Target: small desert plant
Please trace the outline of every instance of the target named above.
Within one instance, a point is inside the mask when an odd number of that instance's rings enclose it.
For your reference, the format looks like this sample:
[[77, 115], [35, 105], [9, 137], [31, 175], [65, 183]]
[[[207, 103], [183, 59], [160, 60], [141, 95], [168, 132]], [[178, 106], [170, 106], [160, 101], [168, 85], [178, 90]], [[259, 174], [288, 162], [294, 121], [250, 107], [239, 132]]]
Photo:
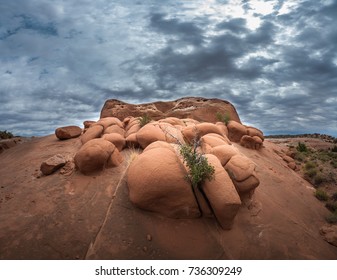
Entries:
[[337, 153], [337, 146], [334, 146], [331, 150], [332, 152]]
[[320, 173], [316, 174], [313, 179], [314, 179], [314, 185], [317, 186], [321, 184], [325, 181], [325, 177]]
[[306, 156], [302, 153], [298, 152], [296, 152], [294, 158], [296, 160], [300, 162], [304, 162], [306, 160]]
[[326, 221], [331, 224], [336, 224], [337, 222], [337, 211], [335, 211], [335, 212], [331, 214], [327, 217], [326, 216]]
[[308, 162], [306, 162], [304, 166], [305, 170], [308, 170], [313, 169], [317, 166], [316, 165], [314, 162], [310, 161]]
[[151, 122], [151, 118], [146, 114], [141, 117], [139, 117], [139, 123], [141, 127], [142, 127]]
[[221, 122], [226, 123], [224, 124], [228, 125], [228, 123], [230, 120], [230, 116], [228, 112], [226, 112], [223, 114], [219, 112], [216, 113], [216, 118]]
[[304, 173], [304, 176], [307, 178], [314, 178], [317, 174], [317, 170], [315, 169], [308, 169], [310, 170], [306, 170]]
[[327, 201], [329, 198], [328, 194], [323, 190], [319, 189], [315, 191], [315, 197], [321, 201]]
[[0, 139], [9, 139], [14, 137], [14, 135], [10, 132], [9, 132], [6, 130], [2, 131], [0, 131]]
[[325, 205], [326, 208], [332, 212], [335, 212], [337, 209], [337, 202], [327, 202]]
[[135, 148], [129, 148], [130, 153], [127, 161], [128, 165], [129, 165], [139, 156], [140, 152], [140, 151]]
[[199, 187], [201, 183], [207, 179], [212, 180], [215, 170], [213, 166], [209, 164], [207, 159], [204, 155], [199, 153], [197, 150], [200, 140], [195, 139], [193, 145], [185, 144], [180, 144], [180, 154], [182, 155], [184, 163], [186, 164], [189, 170], [188, 178], [191, 183], [193, 188]]
[[296, 148], [299, 152], [307, 152], [308, 150], [307, 146], [303, 143], [299, 142]]

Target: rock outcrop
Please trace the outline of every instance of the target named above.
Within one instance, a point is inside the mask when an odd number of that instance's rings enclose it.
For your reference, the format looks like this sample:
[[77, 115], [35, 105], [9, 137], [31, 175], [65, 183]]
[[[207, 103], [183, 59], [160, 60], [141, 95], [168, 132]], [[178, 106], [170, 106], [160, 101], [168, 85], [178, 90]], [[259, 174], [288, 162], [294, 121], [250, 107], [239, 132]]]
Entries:
[[230, 121], [229, 121], [227, 126], [228, 132], [228, 137], [231, 141], [235, 142], [240, 143], [241, 146], [251, 149], [254, 149], [259, 150], [263, 145], [264, 137], [262, 131], [256, 128], [250, 126], [246, 126], [233, 120], [232, 120]]
[[225, 113], [225, 112], [229, 115], [230, 119], [240, 122], [239, 117], [233, 105], [227, 101], [216, 99], [208, 99], [200, 97], [189, 97], [187, 98], [182, 98], [174, 101], [160, 102], [156, 102], [136, 105], [127, 103], [114, 99], [107, 100], [102, 108], [100, 118], [112, 117], [116, 117], [121, 120], [123, 120], [129, 116], [136, 117], [142, 116], [146, 114], [154, 120], [163, 119], [169, 117], [173, 117], [181, 119], [190, 118], [198, 121], [202, 121], [214, 123], [217, 122], [216, 112]]
[[[194, 218], [202, 216], [215, 216], [222, 228], [230, 230], [242, 199], [247, 193], [250, 197], [259, 183], [255, 170], [255, 164], [249, 159], [240, 153], [231, 143], [236, 142], [247, 148], [259, 150], [262, 146], [264, 138], [261, 131], [253, 127], [242, 124], [233, 106], [228, 102], [217, 99], [191, 98], [183, 98], [172, 102], [157, 102], [139, 105], [128, 104], [117, 100], [107, 100], [101, 112], [101, 118], [97, 121], [85, 121], [83, 133], [81, 137], [82, 146], [74, 157], [75, 166], [82, 174], [89, 175], [107, 168], [119, 166], [123, 161], [122, 151], [127, 147], [140, 147], [143, 151], [130, 165], [127, 171], [127, 182], [129, 189], [130, 200], [141, 209], [156, 213], [171, 218]], [[201, 154], [206, 157], [215, 170], [215, 174], [213, 180], [202, 181], [199, 186], [193, 186], [187, 179], [190, 171], [180, 153], [180, 146], [185, 144], [195, 146], [194, 152]], [[63, 139], [75, 137], [75, 127], [66, 127], [55, 130], [59, 139]], [[218, 122], [216, 116], [220, 114], [225, 114], [230, 117], [230, 121]], [[63, 136], [67, 130], [69, 135]]]

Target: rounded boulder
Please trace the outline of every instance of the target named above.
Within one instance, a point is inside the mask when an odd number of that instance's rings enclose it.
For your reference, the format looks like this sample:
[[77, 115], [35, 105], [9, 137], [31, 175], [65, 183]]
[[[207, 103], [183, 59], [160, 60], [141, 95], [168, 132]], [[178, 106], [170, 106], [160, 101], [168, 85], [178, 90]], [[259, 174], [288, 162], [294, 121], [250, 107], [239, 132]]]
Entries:
[[195, 218], [200, 217], [200, 212], [190, 184], [186, 179], [187, 172], [175, 153], [172, 149], [159, 147], [151, 149], [145, 151], [136, 158], [130, 165], [127, 172], [127, 182], [129, 190], [129, 194], [131, 202], [141, 209], [157, 213], [170, 218]]
[[55, 130], [55, 134], [57, 138], [61, 140], [65, 140], [78, 137], [82, 134], [82, 130], [80, 127], [76, 126], [67, 126], [63, 127], [60, 127]]
[[[100, 138], [101, 139], [93, 139], [84, 144], [76, 154], [74, 159], [76, 167], [80, 170], [81, 173], [85, 174], [89, 174], [94, 172], [103, 170], [106, 167], [112, 167], [121, 162], [120, 156], [121, 156], [115, 146], [115, 145], [108, 141]], [[118, 157], [117, 161], [114, 157]], [[116, 150], [118, 153], [115, 153]]]

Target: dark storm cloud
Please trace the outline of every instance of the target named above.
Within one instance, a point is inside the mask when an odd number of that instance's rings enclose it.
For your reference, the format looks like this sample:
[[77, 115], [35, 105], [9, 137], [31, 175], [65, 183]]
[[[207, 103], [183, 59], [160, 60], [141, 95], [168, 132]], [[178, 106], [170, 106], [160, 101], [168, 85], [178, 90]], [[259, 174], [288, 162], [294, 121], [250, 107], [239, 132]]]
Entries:
[[[265, 66], [275, 63], [277, 60], [273, 59], [269, 59], [259, 56], [250, 58], [247, 63], [241, 66], [237, 66], [237, 60], [261, 48], [269, 46], [273, 41], [274, 26], [271, 22], [266, 22], [254, 32], [250, 32], [245, 26], [245, 21], [241, 20], [231, 20], [227, 22], [225, 21], [217, 25], [217, 30], [226, 30], [233, 28], [232, 32], [212, 37], [209, 43], [194, 47], [192, 51], [185, 53], [179, 51], [179, 45], [176, 49], [174, 44], [168, 45], [152, 56], [140, 61], [141, 64], [148, 64], [152, 69], [154, 74], [157, 78], [157, 84], [159, 88], [173, 90], [182, 85], [180, 83], [189, 82], [202, 83], [207, 82], [215, 78], [227, 78], [236, 79], [253, 80], [262, 75]], [[195, 37], [203, 37], [200, 35], [196, 36], [201, 32], [196, 32]], [[171, 31], [171, 26], [165, 28]], [[168, 25], [173, 24], [168, 21]]]
[[185, 42], [197, 45], [200, 45], [203, 41], [202, 30], [196, 26], [193, 22], [182, 22], [177, 19], [166, 19], [165, 14], [161, 13], [154, 13], [150, 15], [150, 27], [159, 32], [163, 33], [167, 35], [173, 35], [177, 37]]

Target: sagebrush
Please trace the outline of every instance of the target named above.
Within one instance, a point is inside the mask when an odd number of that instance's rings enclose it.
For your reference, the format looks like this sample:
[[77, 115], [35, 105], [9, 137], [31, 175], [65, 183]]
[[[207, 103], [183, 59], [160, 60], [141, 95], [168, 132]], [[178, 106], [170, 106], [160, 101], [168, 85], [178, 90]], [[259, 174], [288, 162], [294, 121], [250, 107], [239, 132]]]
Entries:
[[207, 179], [212, 181], [214, 174], [215, 170], [213, 166], [209, 164], [207, 158], [202, 154], [197, 151], [197, 150], [200, 145], [200, 140], [195, 139], [193, 145], [185, 144], [180, 144], [180, 154], [182, 155], [184, 163], [186, 164], [189, 170], [188, 178], [194, 188], [200, 187], [200, 184]]

